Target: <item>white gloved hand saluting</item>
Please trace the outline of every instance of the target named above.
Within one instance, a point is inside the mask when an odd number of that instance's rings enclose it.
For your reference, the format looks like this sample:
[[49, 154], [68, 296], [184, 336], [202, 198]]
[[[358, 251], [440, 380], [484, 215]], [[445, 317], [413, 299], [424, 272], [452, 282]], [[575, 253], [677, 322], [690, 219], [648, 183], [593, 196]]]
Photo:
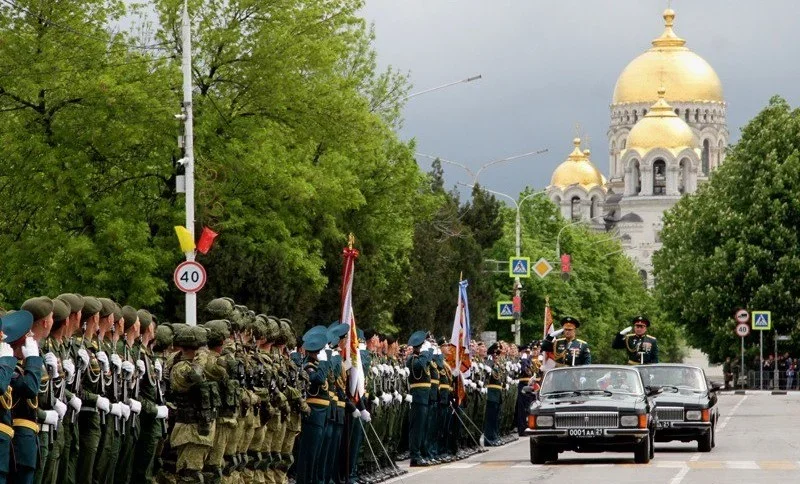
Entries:
[[8, 343], [4, 342], [0, 342], [0, 357], [13, 357], [13, 349]]
[[65, 404], [60, 400], [56, 399], [54, 405], [54, 409], [57, 413], [59, 417], [59, 419], [62, 419], [66, 413], [67, 409], [67, 405]]
[[362, 420], [366, 422], [370, 422], [371, 420], [371, 414], [365, 409], [360, 411], [360, 415]]
[[68, 402], [70, 407], [72, 407], [75, 412], [79, 412], [81, 410], [82, 406], [82, 400], [76, 396], [72, 395], [74, 396]]
[[632, 326], [628, 326], [619, 332], [619, 334], [624, 335], [632, 331]]
[[317, 359], [320, 361], [327, 361], [327, 354], [325, 350], [320, 350], [317, 355]]
[[169, 411], [168, 407], [164, 405], [159, 405], [161, 406], [157, 406], [157, 410], [156, 419], [164, 419], [168, 418], [169, 412]]
[[563, 328], [553, 332], [550, 332], [548, 336], [553, 338], [554, 339], [561, 335], [563, 333], [564, 329]]
[[110, 412], [110, 402], [107, 398], [102, 396], [98, 396], [97, 398], [96, 407], [97, 409], [106, 413]]
[[22, 348], [22, 351], [24, 358], [33, 357], [39, 357], [39, 350], [38, 345], [34, 339], [30, 336], [26, 338]]
[[96, 357], [101, 366], [101, 370], [105, 373], [109, 371], [109, 367], [110, 367], [108, 356], [105, 352], [101, 351], [96, 354]]

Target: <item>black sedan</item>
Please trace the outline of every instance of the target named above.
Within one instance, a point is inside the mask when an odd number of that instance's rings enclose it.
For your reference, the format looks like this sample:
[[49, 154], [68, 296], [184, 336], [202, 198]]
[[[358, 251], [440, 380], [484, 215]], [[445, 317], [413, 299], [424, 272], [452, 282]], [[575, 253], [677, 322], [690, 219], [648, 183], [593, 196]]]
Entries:
[[661, 393], [655, 397], [656, 412], [658, 417], [656, 437], [657, 442], [679, 441], [684, 442], [698, 441], [699, 452], [710, 452], [715, 445], [715, 430], [719, 417], [716, 392], [721, 388], [717, 382], [709, 386], [703, 370], [695, 366], [679, 364], [654, 364], [635, 367], [641, 373], [644, 384], [661, 387]]
[[587, 366], [557, 368], [547, 372], [542, 382], [538, 398], [530, 407], [527, 433], [530, 437], [530, 457], [532, 463], [539, 464], [557, 460], [559, 453], [565, 451], [588, 452], [633, 452], [636, 463], [648, 463], [653, 456], [653, 441], [656, 429], [656, 419], [650, 396], [657, 391], [645, 387], [639, 373], [632, 367], [612, 365], [591, 365]]

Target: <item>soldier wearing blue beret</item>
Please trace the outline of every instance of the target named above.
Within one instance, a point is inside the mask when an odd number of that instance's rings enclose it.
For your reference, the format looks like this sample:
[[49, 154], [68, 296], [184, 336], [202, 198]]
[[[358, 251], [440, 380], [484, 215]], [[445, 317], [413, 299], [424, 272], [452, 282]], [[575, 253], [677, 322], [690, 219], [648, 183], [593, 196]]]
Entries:
[[411, 410], [409, 416], [409, 436], [410, 466], [415, 467], [432, 465], [429, 461], [423, 458], [423, 444], [426, 433], [425, 426], [427, 422], [427, 416], [429, 409], [431, 382], [431, 376], [429, 364], [432, 358], [432, 352], [427, 351], [428, 347], [423, 349], [427, 334], [423, 331], [417, 331], [411, 335], [408, 341], [408, 345], [413, 348], [413, 353], [407, 358], [406, 367], [410, 369], [409, 380], [409, 386], [412, 397]]
[[[298, 449], [298, 455], [296, 477], [296, 484], [307, 484], [316, 483], [316, 470], [321, 464], [322, 443], [325, 430], [330, 403], [327, 380], [328, 366], [327, 356], [323, 350], [328, 340], [326, 332], [315, 328], [303, 335], [303, 346], [306, 355], [304, 360], [303, 369], [308, 376], [308, 386], [306, 390], [305, 401], [311, 412], [303, 417], [302, 428]], [[322, 361], [318, 360], [318, 355], [323, 357]]]

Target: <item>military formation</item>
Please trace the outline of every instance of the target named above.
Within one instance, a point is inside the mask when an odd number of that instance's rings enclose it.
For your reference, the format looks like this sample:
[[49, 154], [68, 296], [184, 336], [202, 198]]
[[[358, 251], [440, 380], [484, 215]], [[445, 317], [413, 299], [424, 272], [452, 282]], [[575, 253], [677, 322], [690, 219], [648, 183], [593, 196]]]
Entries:
[[[348, 381], [353, 367], [344, 357], [349, 326], [338, 322], [314, 327], [298, 339], [289, 320], [256, 313], [226, 297], [213, 300], [206, 306], [204, 322], [197, 326], [161, 323], [149, 311], [121, 305], [107, 298], [63, 294], [55, 298], [37, 297], [25, 301], [19, 310], [0, 313], [0, 483], [228, 483], [376, 483], [403, 473], [395, 463], [408, 458], [412, 467], [434, 465], [459, 459], [515, 439], [514, 432], [522, 433], [531, 396], [523, 387], [539, 385], [546, 351], [558, 366], [591, 364], [590, 345], [575, 336], [581, 322], [564, 317], [561, 329], [528, 346], [472, 342], [463, 360], [454, 360], [454, 345], [422, 331], [414, 332], [405, 345], [388, 335], [358, 329], [358, 361], [364, 374], [363, 392], [354, 392]], [[630, 365], [658, 362], [657, 339], [646, 334], [651, 322], [639, 316], [616, 336], [612, 346], [627, 351]]]

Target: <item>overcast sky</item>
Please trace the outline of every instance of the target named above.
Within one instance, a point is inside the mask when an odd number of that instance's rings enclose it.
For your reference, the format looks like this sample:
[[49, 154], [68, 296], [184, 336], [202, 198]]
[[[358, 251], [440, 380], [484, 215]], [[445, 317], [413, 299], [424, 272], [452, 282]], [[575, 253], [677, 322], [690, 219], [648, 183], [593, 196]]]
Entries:
[[[650, 47], [650, 41], [662, 33], [666, 0], [368, 0], [362, 15], [376, 26], [376, 44], [380, 66], [392, 66], [409, 73], [416, 92], [481, 73], [483, 79], [408, 99], [401, 134], [402, 139], [417, 139], [417, 151], [457, 161], [475, 169], [492, 160], [547, 147], [548, 153], [488, 168], [479, 178], [482, 185], [514, 196], [527, 185], [539, 189], [548, 186], [553, 169], [571, 152], [576, 122], [590, 139], [593, 163], [608, 176], [607, 131], [609, 123], [609, 106], [616, 80], [626, 64]], [[687, 46], [710, 63], [720, 77], [728, 107], [728, 123], [732, 143], [738, 140], [741, 127], [762, 109], [773, 94], [780, 94], [794, 106], [800, 105], [800, 28], [796, 28], [800, 4], [791, 0], [766, 0], [759, 2], [736, 0], [673, 0], [676, 33], [687, 41]], [[461, 168], [445, 165], [447, 187], [470, 180]], [[417, 158], [426, 172], [431, 160]]]

